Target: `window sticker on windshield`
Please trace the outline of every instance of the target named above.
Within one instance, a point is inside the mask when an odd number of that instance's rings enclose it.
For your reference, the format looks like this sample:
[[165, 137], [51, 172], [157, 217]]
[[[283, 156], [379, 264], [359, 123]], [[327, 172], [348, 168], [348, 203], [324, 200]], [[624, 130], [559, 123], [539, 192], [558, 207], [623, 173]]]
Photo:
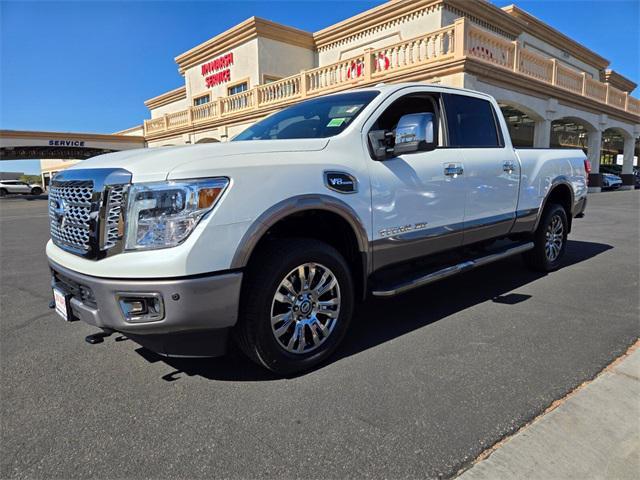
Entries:
[[356, 106], [351, 107], [346, 110], [346, 113], [351, 114], [355, 113], [360, 107], [356, 105]]
[[342, 117], [340, 118], [335, 118], [331, 119], [327, 125], [327, 127], [340, 127], [346, 120], [347, 119]]

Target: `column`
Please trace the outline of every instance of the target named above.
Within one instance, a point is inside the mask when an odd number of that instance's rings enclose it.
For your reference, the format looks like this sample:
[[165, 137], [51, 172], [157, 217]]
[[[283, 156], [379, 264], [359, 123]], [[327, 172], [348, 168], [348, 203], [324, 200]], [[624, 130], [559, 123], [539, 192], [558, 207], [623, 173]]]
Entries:
[[625, 138], [624, 144], [623, 157], [622, 179], [623, 183], [620, 189], [626, 190], [630, 190], [634, 189], [635, 182], [635, 178], [633, 174], [633, 164], [635, 149], [635, 136], [630, 136]]
[[599, 129], [588, 131], [588, 150], [587, 157], [591, 164], [591, 173], [589, 176], [589, 187], [588, 189], [589, 193], [597, 193], [601, 192], [602, 180], [599, 171], [601, 151], [602, 135], [603, 131]]
[[535, 122], [534, 131], [533, 148], [549, 148], [550, 146], [551, 125], [552, 121], [548, 119], [544, 119]]
[[549, 98], [545, 107], [544, 118], [536, 122], [534, 128], [534, 148], [549, 148], [550, 146], [552, 121], [559, 116], [557, 115], [558, 107], [558, 100], [554, 98]]

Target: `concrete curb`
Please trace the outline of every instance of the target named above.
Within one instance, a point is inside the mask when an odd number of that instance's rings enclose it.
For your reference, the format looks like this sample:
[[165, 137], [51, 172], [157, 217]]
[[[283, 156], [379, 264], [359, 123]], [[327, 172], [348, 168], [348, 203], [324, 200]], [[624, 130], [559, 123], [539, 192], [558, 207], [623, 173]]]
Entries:
[[636, 479], [640, 469], [640, 341], [636, 341], [625, 353], [600, 372], [594, 379], [581, 384], [564, 397], [552, 403], [543, 413], [511, 435], [498, 442], [478, 456], [466, 471], [461, 469], [458, 478], [463, 480], [510, 479], [517, 478], [538, 479], [597, 478]]

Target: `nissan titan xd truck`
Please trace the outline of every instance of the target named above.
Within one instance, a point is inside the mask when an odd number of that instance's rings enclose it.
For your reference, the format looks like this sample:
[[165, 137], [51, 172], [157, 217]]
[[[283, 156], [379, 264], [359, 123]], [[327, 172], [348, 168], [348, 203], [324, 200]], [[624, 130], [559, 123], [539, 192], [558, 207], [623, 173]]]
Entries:
[[[346, 336], [355, 305], [371, 296], [390, 297], [513, 255], [523, 255], [525, 265], [544, 273], [560, 267], [574, 218], [582, 216], [586, 206], [588, 162], [582, 150], [514, 149], [498, 104], [488, 94], [424, 84], [383, 85], [319, 97], [287, 107], [248, 128], [230, 142], [126, 151], [94, 157], [54, 176], [49, 193], [50, 240], [46, 248], [51, 274], [55, 310], [66, 320], [81, 320], [100, 329], [102, 336], [117, 332], [164, 356], [210, 357], [224, 354], [232, 340], [255, 362], [283, 376], [306, 370], [327, 359]], [[402, 322], [401, 314], [389, 322]]]

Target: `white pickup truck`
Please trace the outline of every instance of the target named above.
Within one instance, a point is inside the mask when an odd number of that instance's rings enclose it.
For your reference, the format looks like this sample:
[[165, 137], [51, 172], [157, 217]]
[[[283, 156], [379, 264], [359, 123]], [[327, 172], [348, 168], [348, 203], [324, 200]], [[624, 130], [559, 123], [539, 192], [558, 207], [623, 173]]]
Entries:
[[588, 162], [581, 150], [514, 149], [497, 102], [483, 93], [423, 84], [384, 85], [320, 97], [291, 106], [255, 124], [228, 143], [128, 151], [95, 157], [58, 174], [52, 182], [49, 199], [51, 239], [47, 246], [56, 309], [66, 320], [79, 319], [102, 329], [101, 335], [119, 332], [161, 355], [206, 357], [224, 354], [232, 337], [249, 357], [270, 370], [285, 375], [311, 368], [326, 359], [345, 337], [356, 303], [369, 296], [391, 296], [515, 254], [523, 254], [526, 265], [545, 272], [559, 267], [574, 217], [581, 216], [586, 206]]

